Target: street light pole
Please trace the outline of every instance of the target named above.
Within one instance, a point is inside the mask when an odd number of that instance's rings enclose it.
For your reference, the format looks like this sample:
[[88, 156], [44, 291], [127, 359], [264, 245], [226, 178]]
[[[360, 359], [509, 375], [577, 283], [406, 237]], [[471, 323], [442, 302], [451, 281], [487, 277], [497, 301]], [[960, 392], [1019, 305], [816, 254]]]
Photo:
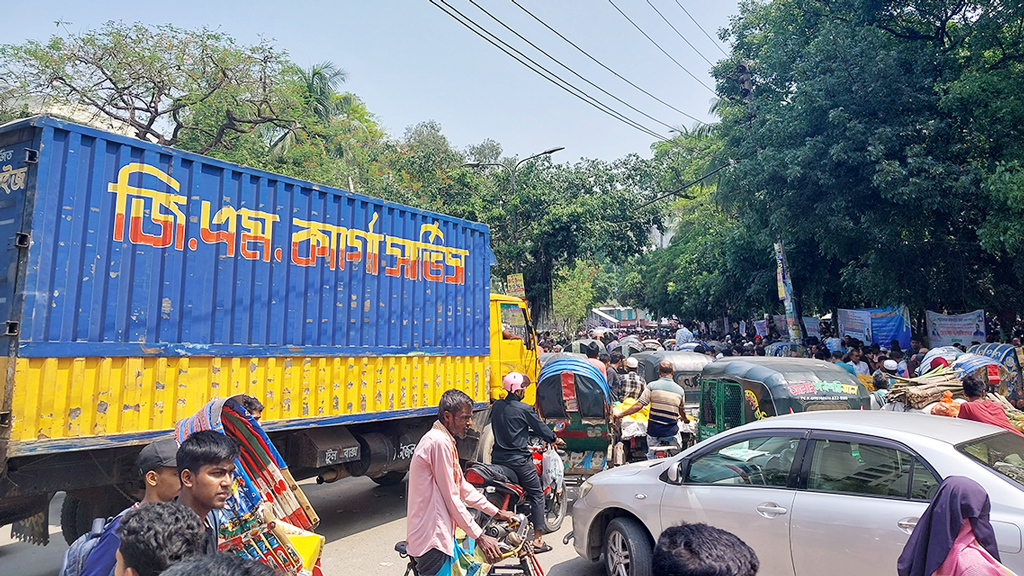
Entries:
[[[507, 164], [472, 162], [464, 164], [462, 166], [475, 168], [485, 166], [494, 166], [502, 168], [509, 173], [510, 181], [510, 187], [509, 192], [511, 197], [514, 197], [516, 185], [516, 176], [520, 167], [531, 160], [544, 156], [550, 155], [564, 149], [564, 147], [553, 147], [519, 161], [510, 168]], [[518, 212], [513, 215], [513, 221], [512, 240], [516, 244], [518, 250]], [[517, 252], [515, 260], [515, 269], [516, 273], [521, 273], [520, 259]]]

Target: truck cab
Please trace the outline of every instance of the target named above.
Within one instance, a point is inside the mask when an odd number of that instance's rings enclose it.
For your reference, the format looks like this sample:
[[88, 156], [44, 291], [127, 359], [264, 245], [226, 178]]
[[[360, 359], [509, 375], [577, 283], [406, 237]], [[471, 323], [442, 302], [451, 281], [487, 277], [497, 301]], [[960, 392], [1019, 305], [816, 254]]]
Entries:
[[[537, 340], [526, 303], [523, 299], [507, 295], [491, 294], [490, 301], [490, 345], [490, 400], [497, 400], [503, 396], [502, 380], [505, 375], [513, 371], [524, 373], [534, 385], [538, 382], [539, 362]], [[535, 403], [536, 385], [526, 388], [523, 401], [531, 405]]]

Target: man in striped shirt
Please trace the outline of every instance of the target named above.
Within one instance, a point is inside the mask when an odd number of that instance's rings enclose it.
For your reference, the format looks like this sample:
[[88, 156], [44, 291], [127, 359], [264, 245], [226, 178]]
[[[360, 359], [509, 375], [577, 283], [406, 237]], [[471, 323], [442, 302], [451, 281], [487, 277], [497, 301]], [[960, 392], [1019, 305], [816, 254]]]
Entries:
[[685, 420], [684, 390], [673, 380], [674, 366], [669, 360], [659, 363], [659, 379], [649, 383], [636, 404], [623, 411], [613, 410], [613, 417], [620, 418], [637, 412], [647, 405], [651, 407], [648, 425], [648, 458], [652, 460], [654, 453], [653, 447], [662, 444], [673, 444], [681, 447], [678, 422], [681, 417]]

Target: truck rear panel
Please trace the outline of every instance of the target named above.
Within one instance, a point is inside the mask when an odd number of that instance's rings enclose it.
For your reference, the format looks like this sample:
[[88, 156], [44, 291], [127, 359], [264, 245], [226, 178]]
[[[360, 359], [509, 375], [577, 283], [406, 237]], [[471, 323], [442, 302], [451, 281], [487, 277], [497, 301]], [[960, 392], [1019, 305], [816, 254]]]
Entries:
[[146, 441], [216, 397], [245, 393], [264, 399], [267, 430], [391, 419], [430, 413], [444, 389], [460, 387], [480, 403], [488, 399], [490, 249], [487, 227], [480, 225], [39, 116], [0, 128], [0, 260], [0, 320], [8, 319], [0, 345], [10, 343], [10, 354], [3, 359], [6, 384], [0, 418], [0, 462], [11, 457]]

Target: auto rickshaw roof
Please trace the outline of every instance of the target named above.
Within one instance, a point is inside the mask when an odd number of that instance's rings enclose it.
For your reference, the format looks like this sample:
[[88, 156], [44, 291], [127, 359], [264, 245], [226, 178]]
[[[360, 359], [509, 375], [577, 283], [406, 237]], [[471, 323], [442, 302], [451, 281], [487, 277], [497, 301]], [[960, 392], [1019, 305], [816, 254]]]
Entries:
[[704, 366], [712, 362], [712, 358], [704, 354], [701, 354], [690, 351], [662, 351], [645, 351], [632, 355], [640, 361], [649, 362], [655, 367], [663, 361], [667, 360], [671, 361], [676, 371], [693, 372], [700, 372]]
[[828, 362], [811, 359], [768, 357], [755, 357], [722, 358], [705, 366], [702, 373], [702, 378], [728, 377], [761, 382], [770, 387], [786, 387], [794, 384], [820, 382], [837, 382], [841, 384], [863, 385], [859, 379], [847, 371]]

